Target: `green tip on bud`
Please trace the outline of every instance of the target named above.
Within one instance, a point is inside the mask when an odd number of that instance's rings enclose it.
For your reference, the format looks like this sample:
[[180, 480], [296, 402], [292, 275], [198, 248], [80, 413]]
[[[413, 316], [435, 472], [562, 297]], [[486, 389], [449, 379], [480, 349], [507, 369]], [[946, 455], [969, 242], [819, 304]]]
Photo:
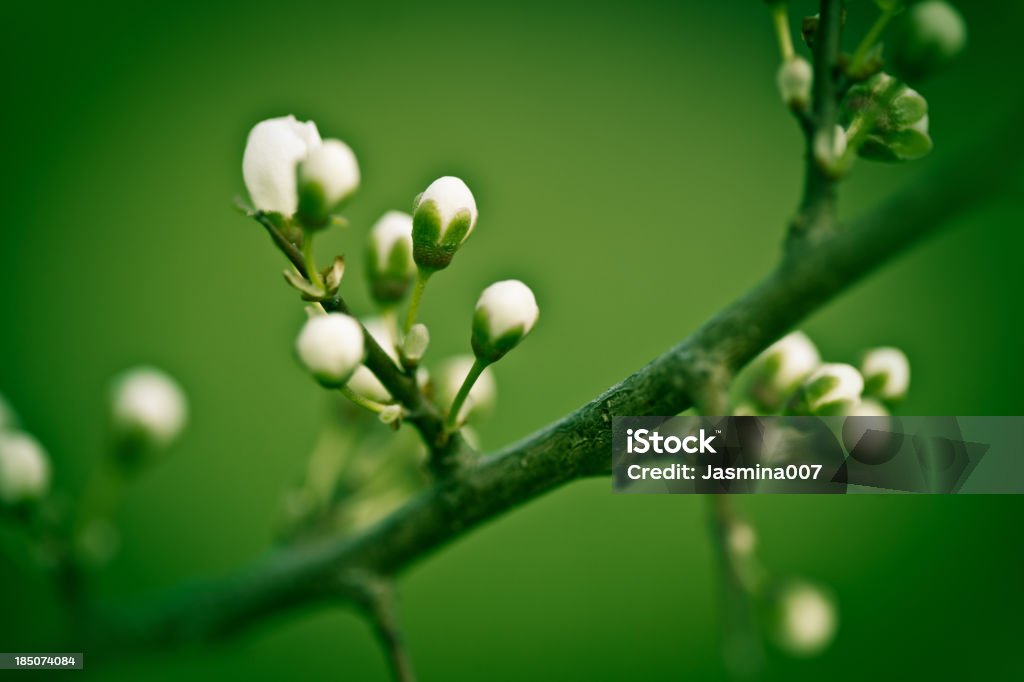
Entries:
[[894, 347], [882, 347], [868, 351], [864, 356], [860, 365], [865, 384], [864, 391], [866, 395], [872, 396], [889, 403], [897, 402], [905, 397], [909, 387], [910, 375], [909, 360], [903, 351]]
[[782, 338], [767, 349], [752, 362], [749, 371], [750, 380], [749, 387], [750, 398], [755, 403], [751, 406], [755, 414], [762, 410], [767, 413], [775, 412], [781, 409], [788, 398], [798, 389], [801, 384], [821, 363], [821, 358], [818, 350], [812, 340], [803, 332], [795, 331]]
[[329, 139], [311, 150], [308, 155], [297, 167], [298, 207], [297, 218], [308, 229], [321, 229], [330, 223], [331, 215], [359, 188], [360, 174], [356, 158], [350, 147], [339, 140]]
[[471, 341], [475, 356], [486, 364], [494, 363], [517, 345], [530, 333], [539, 316], [539, 310], [533, 293], [528, 286], [517, 280], [505, 280], [491, 285], [484, 290], [476, 304]]
[[114, 379], [111, 391], [111, 416], [114, 432], [120, 446], [117, 452], [122, 464], [133, 466], [142, 463], [136, 459], [151, 451], [166, 448], [178, 437], [186, 425], [188, 414], [188, 406], [185, 394], [175, 379], [160, 369], [149, 367], [137, 367], [124, 372]]
[[394, 307], [402, 302], [409, 290], [416, 273], [416, 265], [413, 258], [413, 219], [411, 215], [398, 211], [389, 211], [377, 221], [371, 231], [367, 253], [367, 270], [371, 296], [378, 305], [384, 308]]
[[799, 111], [806, 110], [809, 105], [813, 80], [813, 70], [809, 62], [801, 57], [795, 56], [781, 64], [777, 73], [777, 84], [781, 98], [789, 108]]
[[791, 582], [778, 591], [775, 606], [775, 623], [772, 629], [775, 640], [782, 649], [794, 656], [806, 657], [818, 654], [830, 644], [836, 633], [838, 622], [837, 610], [834, 599], [822, 588], [806, 582]]
[[416, 265], [425, 272], [431, 273], [448, 267], [455, 253], [474, 230], [478, 216], [476, 203], [472, 193], [461, 179], [449, 175], [436, 180], [421, 194], [416, 198], [413, 216], [413, 254]]
[[31, 503], [40, 499], [48, 492], [50, 480], [50, 468], [49, 459], [43, 447], [30, 435], [14, 431], [0, 432], [0, 503], [11, 506]]
[[806, 379], [796, 397], [795, 411], [799, 413], [820, 416], [844, 414], [854, 405], [860, 401], [864, 388], [864, 381], [859, 371], [851, 365], [840, 363], [827, 363], [822, 365]]
[[296, 350], [299, 360], [315, 379], [327, 388], [339, 388], [346, 383], [363, 361], [365, 352], [363, 332], [361, 326], [353, 317], [340, 313], [330, 313], [324, 316], [312, 317], [306, 321], [296, 341]]
[[911, 82], [917, 82], [944, 68], [962, 52], [967, 42], [966, 24], [959, 12], [950, 4], [941, 0], [927, 0], [912, 6], [893, 27], [893, 38], [891, 42], [891, 57], [894, 70], [901, 78]]

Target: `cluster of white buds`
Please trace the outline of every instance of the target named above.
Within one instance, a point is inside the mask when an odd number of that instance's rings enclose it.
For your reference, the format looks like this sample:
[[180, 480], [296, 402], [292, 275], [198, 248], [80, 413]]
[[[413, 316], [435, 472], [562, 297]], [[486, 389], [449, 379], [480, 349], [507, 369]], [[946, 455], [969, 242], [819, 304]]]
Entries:
[[416, 265], [413, 259], [413, 216], [399, 211], [389, 211], [380, 218], [371, 230], [366, 263], [371, 296], [377, 304], [383, 308], [390, 308], [402, 303], [416, 274]]
[[301, 122], [290, 115], [265, 120], [255, 125], [249, 133], [243, 157], [243, 177], [251, 199], [256, 209], [290, 218], [296, 214], [305, 229], [316, 229], [326, 225], [332, 213], [358, 188], [360, 177], [357, 161], [351, 149], [339, 140], [322, 140], [313, 121]]
[[838, 627], [838, 617], [834, 599], [821, 588], [805, 582], [795, 582], [784, 587], [778, 596], [777, 609], [777, 626], [774, 632], [777, 644], [789, 653], [798, 656], [811, 656], [821, 652], [832, 640]]
[[187, 421], [188, 407], [184, 393], [176, 381], [165, 372], [151, 367], [138, 367], [125, 372], [114, 379], [111, 392], [111, 418], [115, 434], [122, 445], [124, 454], [134, 456], [141, 454], [140, 450], [167, 447], [179, 436]]
[[926, 0], [914, 4], [900, 17], [893, 28], [892, 59], [896, 73], [906, 80], [913, 82], [926, 77], [946, 66], [963, 51], [967, 41], [966, 25], [960, 13], [950, 4], [942, 0]]
[[330, 388], [340, 388], [346, 384], [363, 361], [365, 354], [364, 338], [362, 327], [353, 317], [340, 313], [332, 313], [324, 315], [316, 315], [308, 319], [302, 329], [296, 342], [296, 351], [300, 361], [310, 373], [323, 385]]
[[506, 280], [492, 284], [483, 291], [476, 305], [472, 330], [472, 348], [478, 360], [485, 364], [492, 364], [521, 342], [532, 330], [539, 316], [539, 309], [533, 293], [529, 287], [517, 280]]
[[813, 80], [813, 70], [811, 64], [805, 59], [795, 55], [783, 61], [778, 70], [776, 79], [779, 92], [784, 104], [795, 111], [802, 111], [807, 109], [810, 103]]
[[910, 370], [909, 361], [906, 355], [902, 350], [892, 347], [880, 347], [869, 351], [864, 354], [860, 366], [865, 384], [864, 391], [866, 395], [874, 396], [887, 403], [893, 403], [901, 400], [905, 397], [909, 387], [910, 379]]
[[33, 502], [45, 496], [49, 488], [50, 478], [50, 468], [48, 456], [43, 448], [34, 437], [22, 432], [0, 430], [0, 503], [7, 505], [16, 505]]
[[415, 263], [422, 272], [431, 273], [448, 267], [455, 253], [470, 235], [476, 226], [478, 213], [474, 196], [465, 183], [457, 177], [445, 176], [433, 181], [424, 192], [416, 198], [414, 205], [412, 238]]

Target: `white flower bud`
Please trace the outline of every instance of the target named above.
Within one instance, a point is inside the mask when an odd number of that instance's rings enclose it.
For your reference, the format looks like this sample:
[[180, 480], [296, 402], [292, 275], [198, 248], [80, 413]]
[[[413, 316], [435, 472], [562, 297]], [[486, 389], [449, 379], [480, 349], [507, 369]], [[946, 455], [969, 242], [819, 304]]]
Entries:
[[413, 259], [413, 216], [397, 211], [389, 211], [378, 220], [371, 231], [367, 253], [367, 270], [372, 298], [381, 306], [392, 306], [401, 302], [405, 297], [416, 271], [416, 265]]
[[[474, 364], [474, 359], [470, 356], [456, 356], [445, 361], [437, 372], [434, 386], [435, 402], [443, 409], [447, 409], [452, 403]], [[472, 415], [487, 412], [495, 404], [497, 389], [495, 380], [491, 369], [484, 369], [470, 390], [467, 398], [459, 412], [458, 422], [462, 423]]]
[[474, 352], [479, 359], [488, 363], [498, 360], [530, 333], [539, 316], [539, 309], [532, 291], [519, 280], [506, 280], [492, 284], [483, 291], [476, 304], [471, 342]]
[[803, 406], [808, 413], [816, 415], [842, 414], [853, 405], [860, 401], [864, 386], [863, 378], [857, 369], [850, 365], [842, 363], [827, 363], [820, 366], [804, 383], [802, 389]]
[[836, 632], [838, 621], [835, 603], [825, 592], [816, 586], [801, 582], [791, 585], [784, 589], [779, 600], [779, 625], [777, 639], [780, 645], [791, 654], [799, 656], [809, 656], [819, 653], [830, 643]]
[[293, 115], [260, 121], [249, 133], [243, 157], [243, 177], [254, 206], [261, 211], [279, 213], [286, 216], [294, 214], [298, 205], [296, 170], [298, 164], [305, 159], [311, 150], [321, 145], [321, 138], [314, 122], [298, 122]]
[[960, 13], [950, 4], [941, 0], [925, 0], [910, 7], [894, 26], [892, 39], [887, 41], [887, 46], [892, 45], [892, 59], [898, 75], [911, 82], [925, 77], [947, 65], [964, 49], [967, 41], [966, 25]]
[[428, 328], [424, 324], [416, 323], [410, 330], [403, 342], [402, 352], [403, 358], [414, 366], [418, 364], [424, 355], [429, 345], [430, 336]]
[[892, 347], [882, 347], [868, 351], [864, 356], [861, 363], [861, 371], [863, 375], [865, 384], [865, 393], [889, 402], [897, 401], [905, 397], [909, 386], [910, 376], [909, 360], [902, 350]]
[[813, 77], [813, 70], [811, 64], [801, 57], [794, 57], [785, 61], [781, 64], [777, 73], [777, 85], [783, 102], [788, 106], [795, 109], [806, 109], [810, 102]]
[[187, 419], [187, 402], [183, 392], [175, 380], [161, 370], [149, 367], [139, 367], [127, 371], [115, 378], [112, 384], [111, 401], [112, 422], [116, 433], [123, 441], [138, 445], [164, 447], [170, 444], [179, 434], [184, 427]]
[[48, 489], [50, 478], [50, 467], [47, 455], [41, 445], [32, 437], [24, 433], [11, 431], [0, 433], [0, 502], [11, 505], [38, 499], [44, 496]]
[[750, 525], [741, 521], [732, 524], [727, 535], [727, 544], [731, 553], [738, 557], [749, 557], [753, 552], [756, 546], [757, 537], [755, 532]]
[[323, 141], [321, 145], [311, 149], [305, 159], [300, 163], [298, 173], [298, 216], [305, 226], [314, 228], [326, 225], [333, 211], [358, 188], [360, 181], [360, 172], [356, 158], [350, 147], [339, 140], [329, 139]]
[[340, 313], [329, 314], [308, 319], [301, 330], [296, 343], [296, 351], [301, 362], [310, 373], [324, 386], [334, 388], [343, 386], [363, 361], [365, 351], [363, 333], [360, 325], [353, 317]]
[[[361, 364], [352, 375], [347, 384], [349, 388], [359, 395], [376, 402], [383, 403], [391, 401], [392, 397], [388, 391], [370, 369]], [[395, 352], [395, 342], [391, 326], [383, 318], [371, 317], [365, 320], [364, 327], [371, 336], [391, 358], [397, 362], [398, 358]]]
[[414, 258], [417, 265], [425, 271], [436, 271], [448, 266], [454, 254], [475, 228], [478, 215], [476, 203], [472, 193], [463, 181], [457, 177], [445, 176], [434, 181], [415, 201], [413, 230]]
[[780, 409], [785, 401], [799, 386], [821, 363], [819, 352], [809, 337], [803, 332], [795, 331], [777, 341], [754, 360], [751, 366], [751, 397], [762, 407], [770, 412]]

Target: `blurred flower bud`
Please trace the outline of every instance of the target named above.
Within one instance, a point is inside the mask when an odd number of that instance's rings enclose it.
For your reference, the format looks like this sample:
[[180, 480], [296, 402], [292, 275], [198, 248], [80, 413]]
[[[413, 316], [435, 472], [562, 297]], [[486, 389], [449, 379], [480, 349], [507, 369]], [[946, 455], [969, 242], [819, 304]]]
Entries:
[[795, 331], [782, 338], [764, 351], [752, 362], [750, 370], [751, 374], [750, 393], [754, 401], [768, 412], [779, 411], [788, 397], [798, 388], [803, 380], [821, 364], [821, 359], [817, 348], [808, 336], [802, 332]]
[[320, 228], [327, 225], [331, 215], [343, 201], [350, 197], [359, 186], [360, 173], [356, 157], [348, 145], [336, 139], [323, 140], [321, 145], [311, 149], [306, 158], [298, 165], [298, 216], [303, 225], [309, 228]]
[[861, 371], [863, 375], [865, 385], [864, 390], [865, 394], [877, 397], [888, 402], [898, 401], [904, 398], [909, 387], [910, 375], [909, 360], [903, 351], [894, 347], [882, 347], [868, 351], [864, 356], [861, 363]]
[[860, 401], [864, 386], [864, 381], [857, 369], [848, 364], [838, 363], [827, 363], [822, 365], [805, 380], [800, 392], [801, 411], [815, 415], [829, 415], [842, 414], [854, 404]]
[[[870, 128], [858, 152], [861, 157], [879, 161], [912, 161], [927, 155], [933, 146], [928, 130], [928, 107], [926, 99], [916, 91], [904, 85], [894, 84], [892, 77], [887, 74], [880, 73], [866, 81], [852, 87], [843, 102], [840, 113], [841, 120], [849, 125], [851, 132], [870, 121]], [[879, 106], [883, 107], [881, 111], [874, 111]]]
[[11, 505], [37, 500], [47, 493], [50, 480], [50, 466], [47, 454], [35, 438], [22, 432], [9, 431], [0, 433], [0, 502]]
[[524, 284], [517, 280], [506, 280], [492, 284], [483, 291], [476, 305], [472, 335], [472, 346], [475, 354], [482, 362], [491, 363], [497, 361], [529, 334], [538, 319], [539, 311], [533, 292]]
[[371, 295], [376, 303], [384, 307], [397, 305], [405, 298], [416, 271], [416, 265], [413, 259], [413, 245], [412, 241], [413, 219], [409, 214], [397, 211], [389, 211], [377, 221], [371, 232], [367, 254], [367, 269]]
[[795, 56], [781, 63], [777, 75], [777, 85], [783, 102], [793, 110], [803, 110], [807, 108], [810, 102], [811, 90], [813, 79], [813, 71], [809, 62], [801, 57]]
[[926, 0], [910, 7], [893, 25], [893, 38], [889, 41], [894, 70], [903, 79], [913, 82], [923, 79], [948, 65], [964, 49], [967, 39], [966, 25], [960, 13], [950, 4], [941, 0]]
[[750, 525], [741, 521], [736, 521], [730, 527], [726, 539], [728, 547], [730, 552], [737, 557], [749, 557], [753, 552], [756, 546], [756, 533]]
[[254, 206], [261, 211], [279, 213], [287, 217], [294, 214], [298, 205], [296, 170], [299, 163], [305, 159], [311, 150], [320, 146], [321, 140], [315, 122], [298, 122], [293, 115], [269, 119], [256, 124], [249, 133], [243, 157], [243, 177]]
[[[361, 396], [379, 403], [385, 403], [393, 400], [391, 395], [372, 371], [361, 363], [356, 369], [346, 385], [356, 393]], [[395, 349], [395, 341], [391, 326], [381, 317], [372, 317], [365, 320], [364, 327], [371, 336], [391, 358], [397, 362], [398, 358]]]
[[120, 534], [116, 527], [108, 521], [103, 519], [97, 519], [89, 523], [76, 537], [75, 548], [79, 558], [91, 566], [97, 568], [108, 564], [120, 548], [121, 540]]
[[403, 362], [408, 364], [412, 367], [417, 366], [422, 359], [428, 347], [430, 338], [428, 329], [425, 324], [418, 323], [413, 326], [405, 337], [402, 348], [402, 354]]
[[820, 588], [805, 582], [798, 582], [785, 586], [778, 595], [777, 626], [774, 633], [778, 644], [790, 654], [798, 656], [812, 656], [822, 651], [832, 640], [836, 632], [838, 619], [834, 600]]
[[454, 254], [475, 228], [478, 215], [475, 200], [470, 190], [460, 178], [445, 176], [434, 181], [415, 201], [413, 219], [413, 231], [414, 259], [419, 268], [428, 272], [444, 269], [449, 265]]
[[135, 447], [166, 447], [180, 434], [187, 420], [187, 403], [184, 393], [176, 381], [163, 371], [150, 367], [136, 367], [121, 374], [112, 381], [111, 400], [112, 427], [121, 443]]
[[[435, 402], [445, 410], [451, 405], [474, 364], [474, 359], [470, 356], [456, 356], [445, 361], [436, 373], [434, 386]], [[487, 412], [495, 403], [497, 390], [493, 372], [489, 369], [485, 369], [471, 388], [468, 396], [459, 412], [458, 419], [460, 423], [465, 421], [472, 415]]]
[[296, 343], [296, 351], [301, 362], [310, 373], [325, 387], [338, 388], [346, 383], [363, 360], [365, 351], [363, 333], [360, 325], [353, 317], [340, 313], [330, 313], [326, 315], [308, 319], [302, 329]]

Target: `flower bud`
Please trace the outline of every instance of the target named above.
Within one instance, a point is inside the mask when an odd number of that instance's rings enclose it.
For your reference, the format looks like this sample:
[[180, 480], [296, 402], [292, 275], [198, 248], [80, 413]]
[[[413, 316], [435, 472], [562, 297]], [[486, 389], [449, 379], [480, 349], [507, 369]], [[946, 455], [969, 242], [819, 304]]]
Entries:
[[524, 284], [517, 280], [506, 280], [492, 284], [483, 291], [476, 304], [471, 341], [474, 352], [481, 361], [488, 363], [497, 361], [529, 334], [538, 319], [539, 311], [533, 292]]
[[[928, 132], [928, 103], [917, 91], [899, 84], [893, 93], [894, 81], [888, 74], [880, 73], [864, 82], [851, 87], [842, 104], [840, 115], [841, 121], [850, 126], [851, 131], [869, 123], [870, 127], [858, 152], [860, 156], [871, 160], [886, 161], [908, 161], [921, 158], [931, 151], [933, 145]], [[880, 112], [875, 109], [880, 106], [884, 107]]]
[[445, 176], [434, 181], [415, 201], [413, 219], [413, 251], [415, 262], [421, 270], [431, 272], [443, 269], [449, 265], [454, 254], [475, 228], [478, 214], [475, 200], [470, 190], [460, 178]]
[[356, 158], [349, 146], [339, 140], [327, 139], [319, 146], [311, 149], [298, 168], [298, 218], [307, 228], [320, 228], [327, 224], [331, 215], [343, 201], [350, 197], [359, 186], [360, 172]]
[[808, 336], [802, 332], [795, 331], [782, 338], [764, 351], [751, 364], [751, 374], [750, 393], [757, 405], [770, 412], [779, 411], [786, 400], [822, 362], [817, 348]]
[[9, 505], [13, 505], [38, 499], [44, 496], [48, 490], [50, 478], [50, 467], [47, 455], [41, 445], [30, 435], [20, 432], [9, 431], [0, 433], [0, 502]]
[[265, 120], [253, 127], [248, 136], [243, 158], [243, 177], [254, 206], [263, 212], [276, 212], [288, 217], [294, 214], [298, 206], [298, 196], [296, 178], [296, 166], [304, 160], [312, 149], [320, 146], [321, 140], [315, 122], [298, 122], [293, 115]]
[[868, 351], [864, 356], [861, 363], [861, 370], [865, 382], [864, 393], [888, 402], [898, 401], [905, 397], [910, 382], [910, 370], [908, 357], [900, 349], [892, 347], [882, 347]]
[[[456, 356], [445, 361], [437, 371], [434, 386], [435, 402], [443, 409], [448, 409], [469, 373], [474, 363], [472, 356]], [[458, 423], [465, 422], [470, 416], [487, 412], [495, 404], [497, 388], [491, 369], [484, 369], [470, 390], [467, 398], [459, 412]]]
[[788, 107], [798, 110], [806, 109], [810, 103], [811, 91], [813, 79], [813, 71], [809, 62], [801, 57], [795, 56], [781, 63], [777, 75], [777, 85], [783, 101]]
[[425, 353], [429, 345], [430, 336], [428, 328], [424, 324], [418, 323], [413, 326], [405, 337], [402, 348], [402, 352], [403, 362], [407, 362], [413, 367], [419, 364]]
[[916, 82], [947, 66], [965, 47], [967, 39], [966, 24], [957, 10], [948, 3], [940, 0], [928, 0], [913, 5], [899, 19], [893, 27], [893, 37], [890, 42], [892, 62], [896, 73], [907, 81]]
[[183, 392], [175, 380], [161, 370], [149, 367], [139, 367], [124, 372], [113, 380], [111, 394], [111, 411], [113, 427], [121, 443], [144, 447], [166, 447], [179, 435], [187, 420], [187, 403]]
[[[355, 370], [347, 384], [349, 388], [359, 395], [379, 403], [385, 403], [393, 400], [391, 395], [372, 371], [361, 363]], [[398, 358], [395, 352], [395, 341], [391, 327], [383, 318], [373, 317], [365, 319], [364, 327], [371, 336], [391, 358], [397, 362]]]
[[800, 656], [809, 656], [819, 653], [832, 641], [837, 628], [837, 615], [834, 600], [819, 587], [803, 582], [798, 582], [784, 587], [778, 597], [777, 627], [774, 633], [778, 644], [790, 654]]
[[852, 405], [860, 401], [864, 386], [864, 381], [857, 369], [848, 364], [838, 363], [827, 363], [822, 365], [806, 379], [801, 389], [800, 399], [802, 411], [815, 415], [827, 415], [842, 414]]
[[338, 388], [346, 383], [363, 360], [365, 351], [363, 333], [360, 325], [353, 317], [340, 313], [329, 314], [308, 319], [301, 330], [296, 343], [297, 354], [302, 364], [325, 387]]
[[416, 272], [416, 265], [413, 259], [413, 218], [408, 214], [397, 211], [389, 211], [378, 220], [371, 231], [367, 253], [367, 269], [371, 295], [376, 303], [383, 307], [398, 305], [405, 297]]
[[750, 525], [742, 521], [736, 521], [729, 529], [726, 538], [728, 548], [733, 555], [742, 558], [749, 557], [755, 549], [757, 540], [756, 533]]

